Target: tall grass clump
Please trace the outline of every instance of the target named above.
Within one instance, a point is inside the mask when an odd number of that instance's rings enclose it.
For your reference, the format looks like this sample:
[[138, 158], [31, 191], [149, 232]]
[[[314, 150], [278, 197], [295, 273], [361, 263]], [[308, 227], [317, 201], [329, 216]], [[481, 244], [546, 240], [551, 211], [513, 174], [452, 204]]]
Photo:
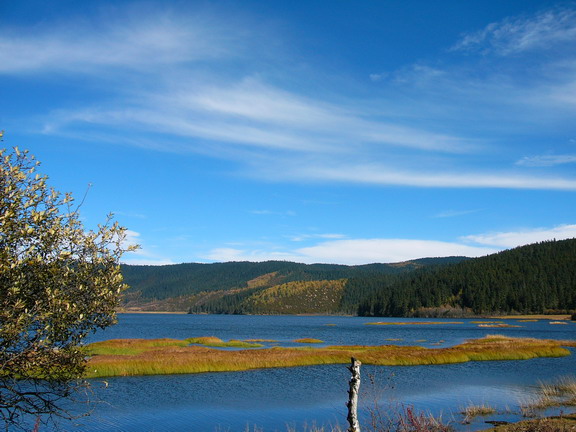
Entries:
[[551, 407], [572, 406], [576, 406], [576, 377], [572, 376], [559, 377], [556, 381], [545, 383], [543, 382], [539, 383], [536, 396], [532, 399], [521, 403], [520, 407], [522, 414], [526, 417], [534, 417], [537, 411], [544, 410]]
[[496, 413], [496, 409], [490, 406], [485, 404], [481, 404], [477, 405], [476, 404], [472, 404], [465, 407], [461, 410], [461, 413], [464, 417], [463, 423], [468, 423], [472, 419], [479, 416], [485, 416], [490, 415]]

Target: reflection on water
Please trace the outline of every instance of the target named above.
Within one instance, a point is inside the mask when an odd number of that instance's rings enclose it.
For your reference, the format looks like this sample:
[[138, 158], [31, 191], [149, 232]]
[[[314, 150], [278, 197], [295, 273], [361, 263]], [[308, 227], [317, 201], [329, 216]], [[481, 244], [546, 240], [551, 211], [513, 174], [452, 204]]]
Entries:
[[[279, 369], [270, 369], [229, 373], [115, 378], [93, 381], [94, 399], [103, 401], [94, 405], [92, 416], [62, 426], [64, 430], [103, 431], [147, 431], [242, 432], [256, 425], [260, 430], [285, 432], [288, 424], [302, 431], [303, 425], [346, 425], [346, 393], [349, 374], [344, 365], [330, 365]], [[216, 336], [225, 339], [273, 339], [284, 345], [303, 337], [312, 337], [324, 340], [328, 344], [417, 344], [425, 346], [440, 341], [445, 346], [493, 333], [561, 339], [576, 339], [576, 325], [552, 326], [546, 322], [524, 323], [522, 328], [489, 329], [481, 328], [469, 321], [459, 325], [411, 326], [368, 326], [364, 324], [373, 320], [362, 318], [324, 317], [194, 316], [186, 315], [121, 315], [119, 325], [94, 336], [94, 340], [128, 337], [174, 337]], [[573, 356], [554, 359], [547, 358], [509, 362], [477, 362], [449, 365], [406, 367], [362, 367], [361, 408], [365, 411], [378, 399], [385, 410], [396, 409], [404, 404], [442, 416], [444, 420], [461, 421], [459, 411], [469, 404], [488, 404], [502, 411], [518, 411], [518, 405], [540, 380], [545, 381], [564, 375], [574, 374], [576, 362]], [[455, 424], [461, 430], [475, 430], [487, 426], [479, 419], [470, 425]], [[489, 418], [513, 418], [509, 413]]]

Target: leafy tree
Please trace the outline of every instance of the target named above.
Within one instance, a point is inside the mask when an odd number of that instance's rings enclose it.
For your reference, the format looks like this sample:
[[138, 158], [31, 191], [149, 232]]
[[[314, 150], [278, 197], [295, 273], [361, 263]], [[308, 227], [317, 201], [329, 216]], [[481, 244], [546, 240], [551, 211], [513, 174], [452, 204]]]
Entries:
[[85, 356], [81, 347], [82, 341], [89, 333], [113, 324], [120, 293], [125, 287], [120, 271], [119, 260], [123, 253], [134, 248], [125, 244], [126, 230], [108, 217], [106, 223], [91, 231], [86, 231], [81, 224], [78, 209], [70, 194], [62, 194], [47, 186], [47, 177], [36, 173], [39, 163], [26, 152], [15, 148], [12, 152], [0, 148], [0, 417], [6, 426], [22, 426], [25, 416], [46, 420], [56, 416], [68, 417], [70, 413], [63, 407], [63, 400], [73, 395], [81, 382], [85, 366]]

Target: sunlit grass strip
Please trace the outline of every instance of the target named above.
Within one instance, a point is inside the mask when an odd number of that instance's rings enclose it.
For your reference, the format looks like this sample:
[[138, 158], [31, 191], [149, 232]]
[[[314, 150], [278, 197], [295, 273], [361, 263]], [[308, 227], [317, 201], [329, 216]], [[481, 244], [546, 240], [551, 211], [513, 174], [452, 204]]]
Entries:
[[297, 343], [316, 344], [320, 344], [325, 342], [323, 341], [318, 339], [310, 338], [304, 338], [295, 340], [293, 341]]
[[401, 326], [408, 325], [434, 325], [455, 324], [463, 324], [463, 322], [452, 321], [440, 322], [428, 322], [424, 321], [420, 322], [415, 322], [409, 321], [411, 322], [369, 322], [364, 324], [367, 325], [397, 325]]
[[[133, 349], [141, 349], [140, 353], [125, 355], [105, 354], [95, 355], [89, 360], [87, 377], [125, 376], [137, 375], [176, 374], [248, 370], [253, 369], [287, 367], [327, 364], [347, 364], [353, 355], [365, 364], [382, 365], [426, 365], [495, 360], [518, 360], [539, 357], [557, 357], [569, 355], [569, 351], [558, 341], [523, 338], [510, 338], [502, 336], [488, 336], [481, 339], [472, 340], [457, 346], [445, 348], [427, 348], [416, 346], [397, 346], [393, 345], [371, 346], [331, 346], [327, 347], [283, 348], [277, 347], [255, 350], [222, 350], [198, 346], [183, 346], [177, 344], [151, 347], [149, 341], [136, 340], [131, 345]], [[100, 343], [100, 349], [106, 346]]]
[[472, 324], [501, 324], [504, 322], [500, 321], [471, 321]]
[[145, 352], [151, 349], [165, 347], [186, 347], [191, 343], [186, 340], [169, 339], [118, 339], [92, 343], [85, 348], [86, 352], [86, 355], [92, 356], [101, 355], [137, 355]]
[[259, 348], [264, 346], [260, 343], [253, 342], [236, 340], [231, 340], [227, 342], [224, 341], [219, 338], [211, 336], [213, 337], [205, 337], [189, 338], [185, 340], [188, 344], [197, 344], [211, 347], [224, 348]]
[[523, 326], [518, 325], [508, 324], [504, 323], [500, 323], [498, 324], [479, 324], [478, 327], [489, 328], [519, 328]]

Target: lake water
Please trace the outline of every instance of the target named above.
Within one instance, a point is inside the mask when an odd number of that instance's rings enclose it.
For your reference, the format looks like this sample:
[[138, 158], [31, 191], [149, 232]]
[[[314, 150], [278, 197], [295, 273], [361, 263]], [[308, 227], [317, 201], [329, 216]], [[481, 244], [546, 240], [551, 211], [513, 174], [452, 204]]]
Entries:
[[[119, 378], [92, 381], [92, 395], [91, 416], [60, 424], [63, 430], [138, 432], [142, 431], [241, 432], [286, 432], [288, 427], [298, 431], [309, 430], [312, 425], [323, 426], [339, 425], [346, 429], [346, 406], [349, 372], [343, 364], [279, 369], [266, 369], [242, 372]], [[92, 336], [91, 341], [121, 338], [184, 338], [204, 336], [216, 336], [222, 339], [269, 339], [277, 341], [269, 345], [298, 346], [293, 340], [306, 337], [320, 339], [328, 345], [375, 345], [392, 344], [446, 347], [489, 334], [571, 340], [576, 340], [576, 323], [552, 325], [547, 321], [529, 322], [505, 321], [522, 327], [512, 328], [483, 328], [472, 320], [428, 320], [319, 316], [258, 316], [143, 314], [121, 314], [117, 325]], [[576, 373], [576, 351], [573, 356], [504, 362], [473, 362], [449, 365], [398, 367], [382, 367], [362, 366], [361, 411], [365, 416], [378, 400], [383, 412], [393, 412], [406, 405], [440, 416], [460, 430], [475, 430], [487, 427], [485, 420], [515, 419], [520, 403], [527, 399], [540, 381], [550, 381], [556, 378]], [[478, 418], [470, 425], [462, 425], [460, 410], [469, 404], [489, 404], [501, 412], [486, 418]], [[443, 322], [439, 325], [375, 326], [365, 324], [377, 321]]]

